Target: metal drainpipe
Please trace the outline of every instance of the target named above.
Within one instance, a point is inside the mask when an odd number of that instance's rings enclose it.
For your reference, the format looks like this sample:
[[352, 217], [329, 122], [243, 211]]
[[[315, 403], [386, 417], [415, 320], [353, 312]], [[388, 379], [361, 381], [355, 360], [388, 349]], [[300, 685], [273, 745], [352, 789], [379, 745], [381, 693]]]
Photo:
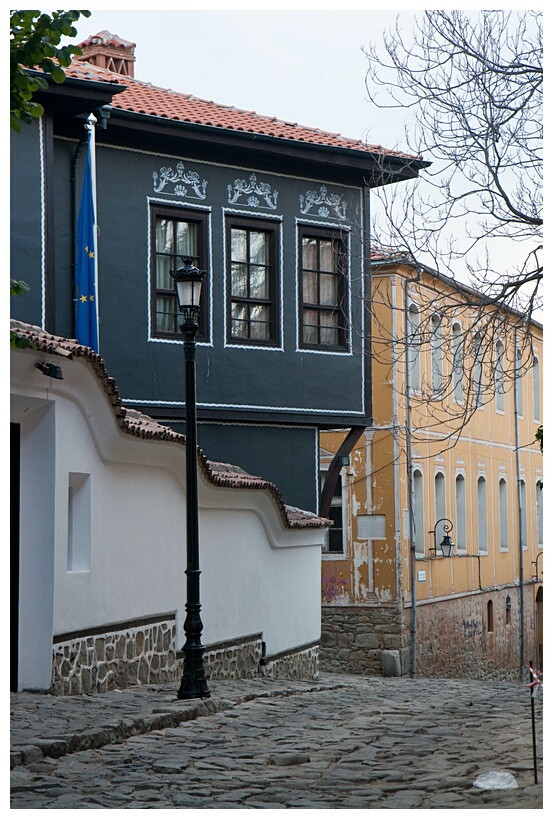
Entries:
[[417, 271], [417, 276], [406, 280], [404, 291], [405, 352], [405, 365], [406, 375], [405, 379], [406, 395], [406, 451], [409, 523], [411, 583], [412, 605], [411, 630], [411, 670], [410, 674], [412, 678], [416, 678], [416, 665], [417, 661], [416, 648], [417, 625], [416, 620], [416, 565], [415, 542], [414, 495], [412, 468], [412, 433], [410, 385], [408, 316], [409, 306], [409, 284], [420, 281], [423, 269], [419, 267]]
[[518, 369], [517, 350], [517, 333], [515, 329], [514, 334], [514, 413], [516, 470], [517, 480], [518, 516], [519, 556], [519, 581], [520, 603], [520, 680], [524, 683], [525, 675], [525, 668], [524, 655], [525, 651], [524, 642], [524, 577], [523, 554], [522, 519], [522, 501], [520, 467], [519, 442], [518, 401], [517, 374]]

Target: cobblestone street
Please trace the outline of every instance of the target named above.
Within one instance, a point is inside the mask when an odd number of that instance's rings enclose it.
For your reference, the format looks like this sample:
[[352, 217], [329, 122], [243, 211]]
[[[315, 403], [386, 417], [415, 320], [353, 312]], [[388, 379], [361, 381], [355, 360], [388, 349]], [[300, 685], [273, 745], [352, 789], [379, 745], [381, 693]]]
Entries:
[[[185, 808], [218, 809], [538, 809], [542, 807], [541, 739], [543, 710], [541, 692], [535, 701], [538, 738], [539, 786], [534, 783], [530, 694], [521, 683], [383, 678], [323, 675], [318, 683], [265, 680], [210, 682], [211, 700], [184, 703], [175, 699], [175, 687], [150, 687], [84, 697], [61, 698], [34, 694], [12, 694], [12, 809], [162, 809]], [[478, 776], [490, 771], [508, 772], [516, 779], [517, 788], [489, 790], [473, 786]]]

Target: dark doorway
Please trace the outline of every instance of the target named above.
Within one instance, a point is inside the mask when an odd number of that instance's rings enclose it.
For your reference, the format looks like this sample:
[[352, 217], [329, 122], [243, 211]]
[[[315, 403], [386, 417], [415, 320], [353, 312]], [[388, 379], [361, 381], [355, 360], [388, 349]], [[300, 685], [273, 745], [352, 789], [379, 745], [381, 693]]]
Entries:
[[10, 423], [10, 430], [10, 689], [13, 693], [18, 690], [18, 642], [19, 596], [20, 529], [19, 523], [20, 517], [20, 424]]

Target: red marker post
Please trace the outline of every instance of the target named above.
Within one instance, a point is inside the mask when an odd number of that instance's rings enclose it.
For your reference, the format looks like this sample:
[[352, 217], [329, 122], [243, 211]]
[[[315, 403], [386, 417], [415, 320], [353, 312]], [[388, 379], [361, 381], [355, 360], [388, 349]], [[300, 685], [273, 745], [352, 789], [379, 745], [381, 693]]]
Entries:
[[530, 682], [527, 686], [530, 690], [531, 696], [531, 708], [532, 726], [533, 746], [534, 768], [534, 774], [535, 784], [538, 784], [537, 748], [536, 743], [535, 709], [535, 704], [534, 704], [537, 691], [542, 684], [537, 673], [533, 668], [533, 662], [531, 659], [529, 664]]

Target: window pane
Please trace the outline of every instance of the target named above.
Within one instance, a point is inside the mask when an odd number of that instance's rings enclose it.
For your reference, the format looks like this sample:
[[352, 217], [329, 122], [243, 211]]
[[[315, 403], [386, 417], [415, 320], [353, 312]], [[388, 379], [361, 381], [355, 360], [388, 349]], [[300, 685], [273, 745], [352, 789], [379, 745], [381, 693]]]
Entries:
[[252, 265], [250, 268], [250, 297], [254, 298], [269, 299], [269, 277], [267, 268], [264, 266], [260, 266]]
[[197, 259], [197, 227], [195, 224], [187, 222], [177, 222], [176, 254], [180, 256], [191, 256]]
[[303, 299], [304, 303], [317, 304], [317, 277], [316, 273], [308, 272], [303, 272]]
[[465, 480], [462, 475], [458, 475], [456, 479], [456, 543], [457, 551], [465, 551], [466, 547], [466, 493]]
[[539, 360], [534, 357], [532, 370], [533, 386], [533, 416], [534, 420], [539, 421], [541, 420], [540, 398], [539, 367]]
[[253, 264], [268, 264], [268, 234], [263, 232], [258, 232], [250, 231], [250, 257], [249, 261]]
[[[332, 506], [329, 512], [329, 519], [333, 521], [333, 525], [329, 530], [329, 552], [337, 554], [343, 553], [343, 509], [341, 503], [338, 505]], [[341, 499], [341, 486], [339, 486], [340, 492], [340, 501]]]
[[250, 337], [253, 339], [269, 339], [269, 310], [267, 306], [263, 305], [256, 305], [251, 308], [250, 317]]
[[480, 477], [477, 483], [478, 518], [478, 552], [487, 554], [488, 550], [487, 533], [487, 509], [486, 486], [486, 482], [484, 478]]
[[338, 344], [338, 339], [337, 318], [334, 314], [328, 313], [321, 313], [320, 319], [321, 319], [320, 343], [323, 345], [334, 345]]
[[338, 345], [338, 332], [336, 329], [326, 328], [321, 328], [320, 341], [321, 345], [330, 346], [334, 346]]
[[320, 270], [334, 272], [335, 270], [335, 260], [333, 248], [333, 244], [331, 240], [320, 240], [320, 256], [319, 260]]
[[231, 274], [232, 282], [231, 287], [233, 296], [247, 297], [248, 294], [247, 289], [247, 266], [244, 264], [239, 264], [233, 263], [231, 269]]
[[231, 232], [231, 261], [246, 262], [248, 261], [247, 254], [247, 232], [244, 230], [234, 228]]
[[176, 303], [174, 298], [169, 296], [158, 296], [156, 299], [156, 329], [160, 332], [175, 332], [175, 313]]
[[303, 339], [304, 343], [313, 344], [318, 344], [318, 332], [317, 311], [311, 310], [303, 310]]
[[338, 280], [335, 275], [323, 274], [320, 277], [320, 305], [330, 305], [335, 306], [338, 302]]
[[231, 308], [231, 331], [233, 336], [243, 338], [247, 338], [247, 307], [242, 304], [232, 303]]
[[304, 237], [303, 240], [303, 256], [302, 261], [304, 269], [317, 270], [317, 243], [315, 239]]
[[156, 288], [167, 290], [174, 290], [174, 282], [170, 274], [170, 270], [172, 266], [172, 257], [164, 256], [156, 256]]
[[173, 247], [173, 222], [158, 217], [156, 225], [156, 251], [160, 253], [172, 253]]
[[413, 478], [414, 509], [415, 547], [415, 551], [417, 555], [421, 555], [425, 553], [424, 508], [423, 485], [423, 476], [419, 469], [414, 471]]

